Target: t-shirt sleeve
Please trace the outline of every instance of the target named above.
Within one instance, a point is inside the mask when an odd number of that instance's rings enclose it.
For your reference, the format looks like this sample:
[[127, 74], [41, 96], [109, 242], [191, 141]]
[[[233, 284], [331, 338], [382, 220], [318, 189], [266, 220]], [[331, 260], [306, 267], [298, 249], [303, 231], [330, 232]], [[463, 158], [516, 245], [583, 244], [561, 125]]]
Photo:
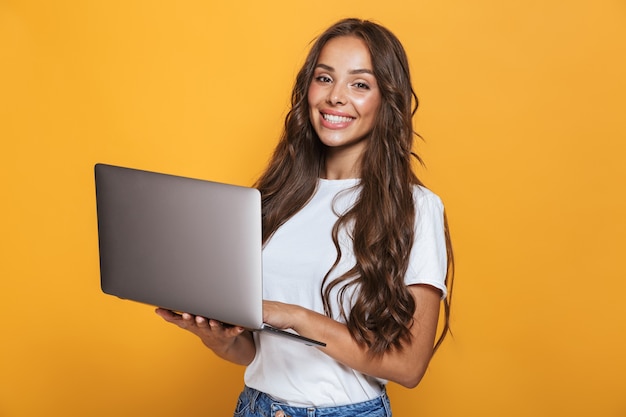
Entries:
[[415, 236], [405, 281], [407, 285], [420, 284], [428, 284], [440, 290], [444, 299], [447, 295], [447, 289], [445, 283], [447, 268], [447, 255], [444, 226], [444, 207], [440, 198], [426, 188], [416, 187], [414, 191], [414, 197], [416, 205]]

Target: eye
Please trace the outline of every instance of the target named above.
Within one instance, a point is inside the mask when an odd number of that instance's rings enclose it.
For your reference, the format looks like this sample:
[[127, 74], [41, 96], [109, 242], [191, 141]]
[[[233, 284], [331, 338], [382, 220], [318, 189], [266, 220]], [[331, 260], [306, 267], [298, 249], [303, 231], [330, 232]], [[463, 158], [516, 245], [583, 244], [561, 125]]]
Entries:
[[363, 82], [357, 82], [352, 85], [358, 89], [363, 89], [368, 90], [370, 89], [369, 85]]
[[329, 77], [325, 75], [320, 75], [315, 77], [315, 80], [321, 83], [328, 83], [332, 82], [332, 79]]

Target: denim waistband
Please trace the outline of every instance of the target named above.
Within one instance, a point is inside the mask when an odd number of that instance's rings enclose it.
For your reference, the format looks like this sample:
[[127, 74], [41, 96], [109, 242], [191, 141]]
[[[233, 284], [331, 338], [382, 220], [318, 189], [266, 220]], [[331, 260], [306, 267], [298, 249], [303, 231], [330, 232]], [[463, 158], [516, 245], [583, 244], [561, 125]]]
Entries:
[[295, 407], [281, 402], [258, 390], [245, 386], [243, 391], [240, 396], [234, 416], [251, 417], [354, 417], [368, 416], [366, 417], [392, 417], [391, 408], [388, 396], [384, 389], [380, 396], [371, 400], [357, 403], [340, 406], [320, 407]]

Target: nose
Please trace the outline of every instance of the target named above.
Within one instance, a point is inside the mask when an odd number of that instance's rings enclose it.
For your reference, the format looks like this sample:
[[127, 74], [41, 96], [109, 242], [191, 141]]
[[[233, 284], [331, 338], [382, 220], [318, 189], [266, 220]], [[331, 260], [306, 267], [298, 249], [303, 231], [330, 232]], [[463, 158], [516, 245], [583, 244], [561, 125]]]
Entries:
[[335, 83], [329, 92], [328, 100], [330, 104], [335, 105], [341, 105], [346, 104], [346, 94], [345, 87], [338, 83]]

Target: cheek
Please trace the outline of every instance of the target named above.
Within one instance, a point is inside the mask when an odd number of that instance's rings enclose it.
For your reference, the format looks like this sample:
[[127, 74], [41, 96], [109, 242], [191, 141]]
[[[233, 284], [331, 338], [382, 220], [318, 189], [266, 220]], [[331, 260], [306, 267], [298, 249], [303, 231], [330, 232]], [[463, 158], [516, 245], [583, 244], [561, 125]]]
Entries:
[[313, 108], [315, 104], [319, 101], [320, 89], [313, 84], [312, 83], [308, 90], [307, 94], [307, 98], [308, 102], [310, 108]]
[[376, 97], [367, 97], [362, 99], [355, 102], [355, 106], [359, 108], [362, 115], [365, 116], [370, 116], [375, 117], [378, 113], [380, 105], [380, 100]]

